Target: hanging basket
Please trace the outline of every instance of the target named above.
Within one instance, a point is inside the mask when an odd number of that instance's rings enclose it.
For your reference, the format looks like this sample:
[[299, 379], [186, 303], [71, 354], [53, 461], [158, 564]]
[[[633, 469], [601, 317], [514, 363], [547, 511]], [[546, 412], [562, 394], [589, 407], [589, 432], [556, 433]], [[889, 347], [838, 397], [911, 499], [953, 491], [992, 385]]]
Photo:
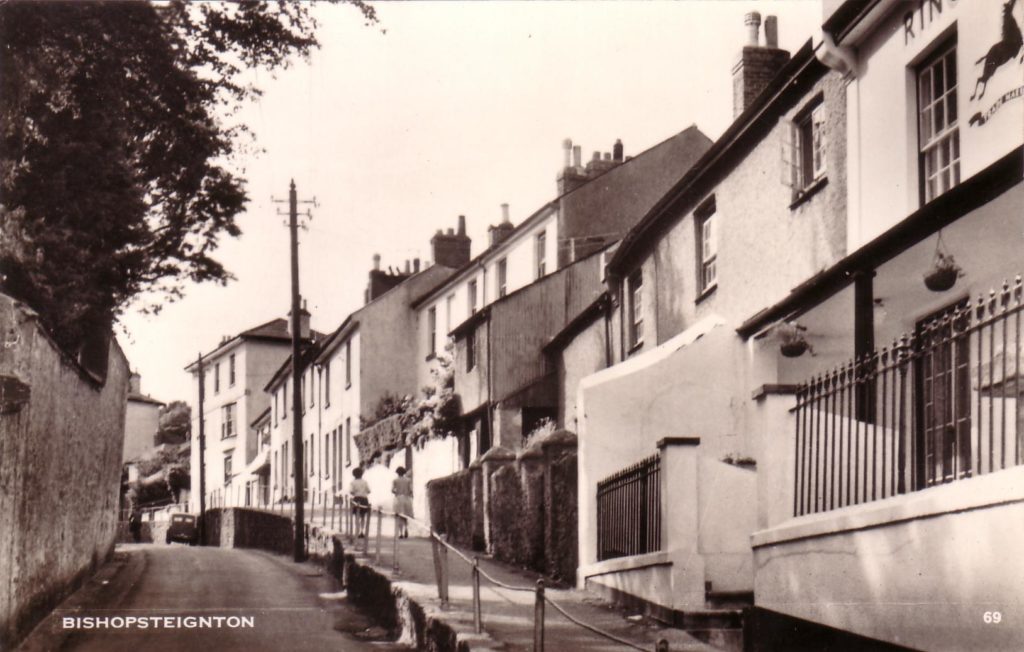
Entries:
[[955, 284], [960, 272], [959, 267], [948, 267], [936, 268], [924, 276], [924, 283], [929, 290], [935, 292], [942, 292], [950, 290]]
[[784, 357], [793, 358], [799, 357], [807, 351], [809, 347], [808, 343], [803, 339], [801, 338], [790, 341], [784, 342], [780, 345], [780, 351]]
[[929, 290], [935, 292], [946, 292], [954, 286], [958, 277], [962, 274], [962, 270], [953, 257], [946, 249], [940, 231], [937, 239], [933, 267], [924, 276], [924, 283]]
[[799, 357], [809, 350], [810, 346], [804, 335], [806, 328], [794, 322], [780, 324], [775, 328], [780, 341], [780, 351], [784, 357], [791, 358]]

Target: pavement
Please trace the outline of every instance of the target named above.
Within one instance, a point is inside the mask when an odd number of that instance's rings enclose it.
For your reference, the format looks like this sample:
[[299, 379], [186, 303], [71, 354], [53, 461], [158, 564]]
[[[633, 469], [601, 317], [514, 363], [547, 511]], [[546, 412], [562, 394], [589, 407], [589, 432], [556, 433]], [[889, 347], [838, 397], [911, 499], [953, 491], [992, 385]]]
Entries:
[[[365, 540], [358, 540], [357, 563], [371, 566], [379, 573], [386, 576], [430, 615], [447, 623], [469, 641], [471, 649], [533, 650], [535, 587], [540, 575], [481, 556], [479, 562], [482, 571], [500, 582], [524, 590], [513, 590], [497, 586], [486, 579], [481, 579], [481, 606], [484, 637], [473, 634], [471, 566], [453, 552], [447, 552], [449, 572], [449, 604], [442, 605], [438, 593], [431, 542], [422, 529], [410, 525], [411, 538], [398, 540], [398, 571], [394, 570], [395, 549], [389, 526], [385, 527], [379, 563], [376, 558], [375, 522], [371, 527], [368, 556], [360, 551]], [[666, 639], [672, 651], [712, 652], [721, 650], [700, 641], [684, 631], [663, 626], [655, 621], [626, 614], [584, 591], [547, 586], [545, 590], [547, 596], [576, 619], [615, 635], [643, 649], [654, 650], [659, 639]], [[632, 648], [605, 638], [571, 622], [548, 604], [545, 609], [545, 648], [559, 652], [579, 650], [599, 652]], [[356, 551], [350, 539], [345, 537], [347, 553]], [[474, 553], [461, 551], [472, 560]]]
[[[251, 650], [255, 651], [304, 650], [384, 651], [409, 649], [383, 640], [386, 634], [364, 613], [347, 603], [345, 593], [338, 589], [336, 581], [314, 563], [296, 564], [285, 557], [257, 550], [153, 544], [119, 544], [113, 559], [45, 619], [18, 648], [26, 652], [62, 650], [117, 652], [156, 652], [186, 650]], [[149, 618], [150, 627], [115, 628], [116, 618]], [[220, 627], [188, 628], [178, 617], [207, 618], [211, 625], [220, 617]], [[83, 629], [84, 618], [109, 618], [107, 629]], [[153, 618], [171, 617], [175, 627], [153, 626]], [[231, 626], [231, 618], [252, 618], [252, 627]], [[77, 628], [65, 628], [66, 619], [76, 619]]]

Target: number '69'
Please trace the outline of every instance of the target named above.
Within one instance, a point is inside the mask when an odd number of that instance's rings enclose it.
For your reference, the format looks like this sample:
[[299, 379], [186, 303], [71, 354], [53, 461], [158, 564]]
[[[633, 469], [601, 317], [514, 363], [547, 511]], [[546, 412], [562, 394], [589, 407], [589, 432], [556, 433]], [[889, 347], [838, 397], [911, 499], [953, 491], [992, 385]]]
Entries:
[[986, 624], [998, 624], [1002, 621], [1002, 616], [1001, 612], [997, 611], [986, 611], [983, 615], [983, 619]]

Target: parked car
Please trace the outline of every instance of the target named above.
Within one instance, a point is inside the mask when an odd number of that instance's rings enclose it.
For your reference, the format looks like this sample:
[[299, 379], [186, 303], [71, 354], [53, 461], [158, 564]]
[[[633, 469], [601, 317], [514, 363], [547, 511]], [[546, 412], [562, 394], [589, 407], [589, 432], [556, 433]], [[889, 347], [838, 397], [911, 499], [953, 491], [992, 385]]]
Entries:
[[195, 545], [198, 543], [198, 531], [196, 515], [176, 513], [171, 515], [170, 523], [168, 527], [165, 539], [167, 544], [177, 541]]

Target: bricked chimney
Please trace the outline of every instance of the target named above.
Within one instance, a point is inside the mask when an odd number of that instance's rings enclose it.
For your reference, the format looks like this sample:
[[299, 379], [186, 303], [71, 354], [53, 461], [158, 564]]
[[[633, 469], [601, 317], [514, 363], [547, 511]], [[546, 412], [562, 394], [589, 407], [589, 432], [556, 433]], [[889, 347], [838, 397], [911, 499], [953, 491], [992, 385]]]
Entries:
[[466, 235], [465, 216], [459, 215], [457, 231], [449, 228], [446, 234], [440, 228], [432, 238], [431, 242], [434, 264], [440, 265], [452, 268], [459, 268], [468, 263], [470, 259], [471, 239]]
[[745, 14], [744, 20], [748, 33], [747, 43], [743, 46], [739, 60], [732, 70], [734, 94], [734, 118], [738, 116], [752, 104], [789, 60], [789, 52], [778, 48], [778, 29], [776, 16], [767, 17], [764, 24], [765, 44], [760, 46], [759, 39], [761, 16], [757, 11]]
[[[581, 149], [579, 145], [574, 146], [572, 140], [567, 138], [563, 141], [564, 159], [563, 169], [559, 173], [556, 178], [557, 184], [557, 192], [560, 195], [570, 192], [587, 181], [587, 176], [585, 171], [581, 164]], [[570, 162], [570, 156], [574, 159]]]
[[514, 227], [510, 220], [509, 207], [508, 203], [501, 204], [502, 214], [502, 222], [497, 225], [489, 227], [489, 245], [493, 247], [499, 244], [512, 234]]

